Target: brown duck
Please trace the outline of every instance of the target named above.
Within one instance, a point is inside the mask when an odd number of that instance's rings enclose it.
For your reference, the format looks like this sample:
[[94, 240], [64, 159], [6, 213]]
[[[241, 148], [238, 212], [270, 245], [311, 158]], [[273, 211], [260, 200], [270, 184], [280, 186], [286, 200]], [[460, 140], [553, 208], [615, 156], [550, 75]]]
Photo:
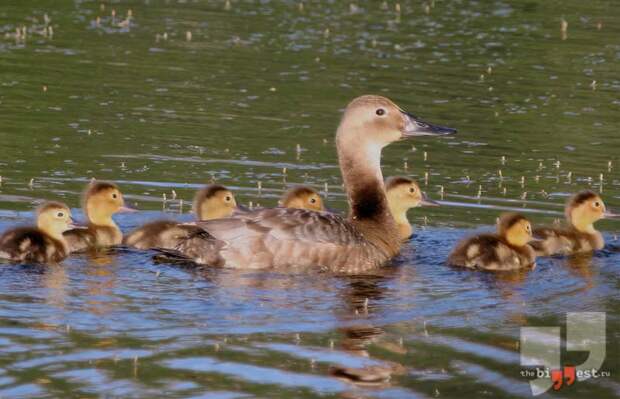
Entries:
[[530, 222], [522, 215], [514, 213], [506, 213], [501, 215], [497, 225], [498, 230], [497, 234], [481, 234], [465, 239], [458, 244], [449, 256], [448, 263], [453, 266], [457, 266], [478, 269], [498, 271], [515, 270], [535, 267], [536, 253], [528, 243], [532, 241], [532, 230]]
[[255, 269], [266, 268], [302, 268], [311, 267], [341, 273], [362, 273], [381, 266], [399, 252], [402, 243], [397, 225], [389, 211], [380, 163], [382, 149], [390, 143], [409, 137], [429, 135], [442, 135], [456, 133], [454, 129], [431, 125], [412, 115], [405, 112], [387, 98], [376, 96], [363, 96], [354, 100], [347, 106], [337, 131], [336, 138], [338, 156], [350, 207], [348, 218], [325, 212], [285, 208], [257, 209], [226, 218], [196, 223], [212, 238], [208, 240], [185, 239], [177, 248], [180, 253], [198, 263], [227, 267]]
[[608, 211], [601, 197], [592, 191], [586, 190], [576, 194], [569, 199], [565, 208], [565, 214], [568, 225], [562, 228], [546, 227], [534, 229], [533, 236], [539, 240], [531, 244], [539, 256], [545, 256], [557, 254], [567, 255], [603, 249], [605, 242], [602, 234], [594, 228], [594, 223], [604, 218], [618, 218], [619, 216]]
[[134, 210], [125, 206], [123, 196], [118, 187], [114, 183], [99, 181], [94, 181], [87, 186], [83, 196], [83, 210], [88, 221], [86, 228], [74, 229], [65, 232], [64, 236], [69, 246], [70, 252], [74, 252], [102, 247], [107, 247], [117, 245], [122, 242], [122, 232], [112, 218], [115, 213], [132, 211]]
[[[182, 239], [186, 238], [190, 235], [202, 233], [199, 227], [184, 224], [171, 220], [159, 220], [144, 225], [134, 230], [126, 236], [123, 242], [126, 245], [140, 249], [160, 248], [167, 249], [173, 249], [177, 247]], [[221, 218], [229, 216], [234, 212], [237, 206], [233, 193], [224, 186], [213, 184], [203, 188], [196, 193], [193, 203], [193, 212], [198, 220], [208, 220]]]
[[37, 209], [36, 227], [20, 227], [8, 230], [0, 238], [0, 258], [7, 259], [13, 262], [26, 263], [57, 263], [63, 260], [69, 253], [68, 245], [63, 235], [64, 232], [74, 227], [71, 217], [71, 211], [65, 204], [57, 202], [46, 202]]

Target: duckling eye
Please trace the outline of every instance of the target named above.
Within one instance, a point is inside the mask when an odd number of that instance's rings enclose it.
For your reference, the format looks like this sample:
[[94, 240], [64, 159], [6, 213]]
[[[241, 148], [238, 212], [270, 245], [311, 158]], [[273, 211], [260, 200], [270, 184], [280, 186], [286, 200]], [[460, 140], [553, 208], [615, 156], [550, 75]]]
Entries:
[[316, 198], [311, 198], [310, 201], [310, 203], [315, 204], [317, 202]]
[[113, 199], [117, 199], [118, 196], [117, 193], [112, 193], [112, 197]]
[[600, 202], [598, 201], [597, 200], [594, 204], [594, 208], [595, 207], [597, 208], [601, 206]]
[[415, 193], [416, 189], [415, 191], [415, 188], [412, 187], [409, 189], [410, 193]]
[[64, 213], [62, 212], [58, 212], [57, 215], [57, 217], [61, 218], [64, 217]]
[[376, 110], [376, 115], [381, 116], [385, 115], [385, 113], [386, 113], [384, 109], [380, 108]]
[[225, 199], [225, 201], [230, 202], [231, 201], [231, 197], [230, 196], [226, 196]]

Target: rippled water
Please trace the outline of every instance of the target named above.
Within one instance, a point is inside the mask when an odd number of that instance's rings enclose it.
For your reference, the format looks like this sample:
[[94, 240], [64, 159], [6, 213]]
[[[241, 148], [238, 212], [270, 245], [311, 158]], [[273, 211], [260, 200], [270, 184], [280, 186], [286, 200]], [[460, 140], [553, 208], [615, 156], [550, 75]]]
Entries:
[[[392, 2], [317, 2], [239, 1], [211, 1], [59, 2], [42, 0], [30, 2], [5, 2], [0, 9], [0, 230], [31, 220], [33, 204], [44, 198], [60, 199], [78, 208], [80, 191], [91, 177], [116, 181], [141, 213], [117, 218], [124, 231], [167, 212], [186, 219], [194, 189], [213, 180], [233, 188], [241, 202], [273, 206], [287, 184], [303, 182], [323, 190], [330, 208], [346, 208], [332, 140], [343, 106], [361, 93], [381, 93], [426, 119], [459, 129], [458, 136], [393, 144], [383, 153], [384, 175], [413, 175], [443, 207], [410, 212], [418, 230], [399, 258], [373, 276], [341, 277], [310, 273], [296, 274], [200, 269], [152, 262], [151, 254], [120, 249], [101, 254], [72, 256], [61, 267], [7, 266], [0, 269], [0, 397], [118, 396], [235, 397], [529, 397], [528, 381], [520, 376], [518, 341], [520, 326], [565, 326], [566, 311], [602, 311], [607, 313], [607, 357], [603, 367], [612, 377], [578, 383], [561, 391], [561, 396], [619, 397], [620, 292], [618, 223], [600, 222], [610, 246], [591, 257], [542, 259], [530, 273], [499, 275], [454, 270], [444, 264], [448, 251], [461, 236], [491, 227], [500, 209], [519, 208], [537, 223], [549, 223], [560, 216], [566, 195], [583, 188], [601, 190], [608, 206], [620, 208], [618, 112], [620, 108], [620, 15], [613, 2], [400, 1], [400, 14]], [[559, 29], [562, 17], [569, 23], [565, 38]], [[585, 360], [573, 353], [573, 363]]]

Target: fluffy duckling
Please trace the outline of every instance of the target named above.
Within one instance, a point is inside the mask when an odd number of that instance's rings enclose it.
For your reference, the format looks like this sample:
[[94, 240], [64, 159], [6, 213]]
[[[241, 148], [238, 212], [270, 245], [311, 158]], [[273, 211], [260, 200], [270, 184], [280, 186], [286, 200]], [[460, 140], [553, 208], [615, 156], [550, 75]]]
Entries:
[[116, 213], [133, 211], [134, 210], [125, 206], [123, 196], [119, 189], [115, 184], [107, 182], [95, 181], [88, 185], [83, 197], [83, 209], [88, 222], [86, 229], [76, 229], [70, 230], [64, 233], [65, 238], [69, 246], [70, 252], [74, 252], [92, 248], [119, 245], [122, 241], [122, 232], [111, 217]]
[[407, 217], [407, 212], [409, 209], [421, 206], [439, 206], [438, 203], [427, 198], [425, 193], [420, 188], [416, 182], [406, 177], [391, 177], [386, 180], [386, 194], [390, 210], [397, 224], [400, 236], [402, 240], [408, 240], [412, 235], [413, 229]]
[[382, 149], [391, 143], [410, 137], [453, 134], [456, 130], [431, 124], [403, 110], [385, 97], [368, 95], [356, 98], [346, 107], [336, 133], [336, 148], [350, 209], [348, 219], [332, 213], [279, 207], [256, 209], [234, 215], [229, 218], [197, 222], [212, 238], [195, 246], [191, 239], [183, 242], [176, 248], [180, 254], [198, 263], [216, 266], [250, 269], [272, 268], [283, 269], [314, 268], [339, 273], [360, 274], [381, 266], [399, 252], [402, 244], [396, 223], [389, 210], [380, 163]]
[[[161, 220], [146, 224], [136, 229], [127, 235], [124, 240], [124, 244], [139, 249], [161, 248], [168, 249], [174, 249], [182, 239], [187, 238], [189, 234], [193, 234], [202, 229], [195, 226], [180, 223], [176, 221], [168, 220]], [[196, 193], [193, 204], [193, 211], [197, 220], [208, 220], [224, 218], [233, 214], [237, 206], [233, 193], [222, 185], [208, 185]]]
[[282, 198], [279, 202], [279, 205], [286, 208], [303, 209], [318, 211], [324, 211], [325, 209], [322, 198], [318, 192], [312, 188], [307, 186], [298, 186], [292, 188], [283, 194]]
[[25, 263], [57, 263], [63, 260], [69, 253], [68, 245], [63, 235], [64, 232], [74, 227], [71, 217], [71, 211], [65, 204], [57, 202], [46, 202], [37, 209], [36, 227], [20, 227], [6, 231], [0, 238], [0, 257], [14, 262]]
[[522, 215], [514, 213], [505, 213], [498, 219], [497, 234], [483, 234], [468, 238], [460, 242], [450, 255], [448, 261], [449, 265], [478, 269], [499, 271], [512, 270], [535, 267], [536, 253], [529, 243], [532, 239], [532, 230], [530, 222]]
[[562, 228], [547, 227], [534, 229], [533, 236], [541, 241], [531, 243], [539, 256], [545, 256], [557, 254], [566, 255], [602, 249], [605, 244], [603, 235], [595, 229], [594, 223], [603, 218], [618, 218], [619, 216], [607, 211], [604, 203], [599, 195], [591, 191], [585, 190], [576, 194], [569, 199], [565, 208], [565, 215], [569, 226]]

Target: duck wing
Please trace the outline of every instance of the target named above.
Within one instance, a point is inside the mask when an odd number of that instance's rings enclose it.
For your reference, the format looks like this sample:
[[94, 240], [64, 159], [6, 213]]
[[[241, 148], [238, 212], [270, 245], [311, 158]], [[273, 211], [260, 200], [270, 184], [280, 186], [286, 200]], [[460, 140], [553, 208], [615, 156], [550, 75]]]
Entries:
[[67, 243], [70, 253], [83, 251], [89, 248], [95, 247], [97, 243], [97, 239], [95, 234], [91, 229], [83, 228], [78, 228], [65, 231], [63, 235]]
[[18, 228], [8, 231], [0, 237], [0, 257], [10, 260], [14, 262], [28, 263], [32, 262], [37, 263], [58, 262], [66, 257], [65, 249], [60, 243], [44, 234], [36, 228], [22, 227], [24, 228]]
[[[222, 246], [203, 245], [202, 251], [218, 251], [221, 266], [240, 268], [268, 268], [317, 267], [334, 271], [350, 273], [358, 273], [378, 265], [385, 261], [376, 247], [365, 239], [350, 222], [340, 216], [331, 213], [287, 208], [265, 208], [249, 211], [237, 212], [232, 217], [195, 223], [212, 236], [211, 242], [218, 241]], [[186, 241], [177, 248], [182, 254], [187, 252]]]

